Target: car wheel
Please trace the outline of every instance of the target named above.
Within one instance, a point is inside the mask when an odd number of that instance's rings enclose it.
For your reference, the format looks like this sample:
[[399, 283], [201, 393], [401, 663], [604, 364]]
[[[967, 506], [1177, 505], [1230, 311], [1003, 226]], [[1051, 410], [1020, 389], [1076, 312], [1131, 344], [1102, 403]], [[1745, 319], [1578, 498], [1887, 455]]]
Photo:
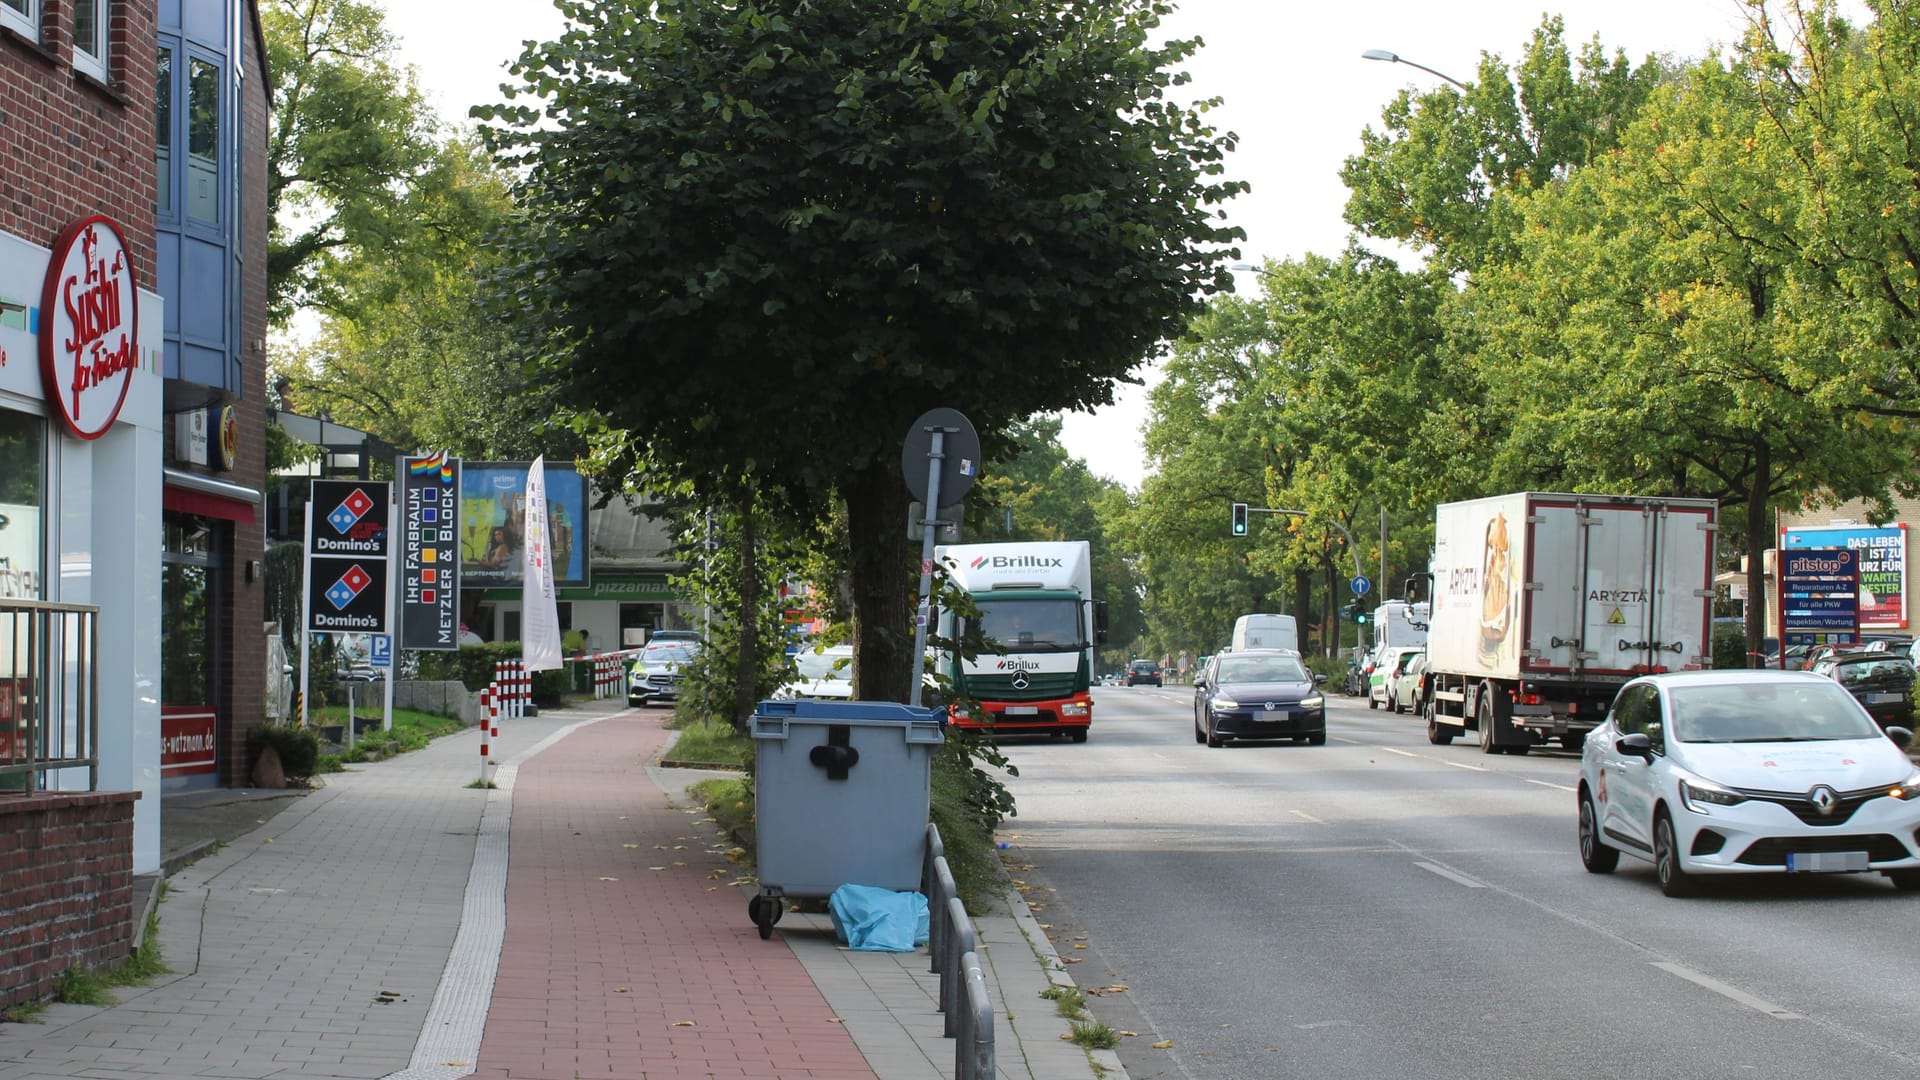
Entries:
[[1210, 725], [1206, 728], [1205, 739], [1205, 743], [1210, 748], [1221, 748], [1224, 744], [1224, 740], [1218, 736], [1214, 727]]
[[1886, 875], [1896, 889], [1903, 892], [1920, 891], [1920, 870], [1898, 870], [1896, 871], [1887, 871]]
[[1579, 801], [1579, 852], [1583, 865], [1588, 872], [1596, 874], [1609, 874], [1617, 868], [1620, 852], [1604, 844], [1600, 838], [1597, 816], [1590, 794], [1582, 791]]
[[1368, 700], [1368, 706], [1370, 710], [1373, 710], [1379, 708], [1379, 701], [1369, 693]]
[[1307, 741], [1309, 745], [1320, 746], [1325, 745], [1327, 741], [1327, 736], [1324, 731], [1318, 733], [1312, 734], [1307, 737]]
[[1206, 740], [1199, 717], [1196, 714], [1193, 727], [1194, 741], [1198, 744], [1204, 744]]
[[1663, 809], [1656, 814], [1653, 841], [1656, 873], [1663, 893], [1670, 897], [1685, 897], [1695, 894], [1695, 882], [1681, 866], [1676, 833], [1670, 816]]

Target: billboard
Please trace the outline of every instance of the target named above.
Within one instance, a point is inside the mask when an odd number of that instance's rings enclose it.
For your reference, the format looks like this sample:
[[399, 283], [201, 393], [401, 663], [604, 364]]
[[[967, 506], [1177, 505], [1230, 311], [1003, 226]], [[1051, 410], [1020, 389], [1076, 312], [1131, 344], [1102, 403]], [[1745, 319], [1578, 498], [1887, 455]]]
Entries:
[[460, 460], [444, 453], [406, 457], [400, 470], [398, 593], [399, 618], [403, 649], [456, 650], [459, 646], [459, 494]]
[[313, 480], [309, 509], [311, 517], [307, 546], [309, 588], [306, 596], [307, 626], [312, 632], [345, 632], [388, 633], [387, 612], [391, 486], [388, 482]]
[[1819, 526], [1796, 526], [1784, 528], [1781, 543], [1783, 556], [1814, 549], [1845, 549], [1858, 553], [1858, 624], [1861, 630], [1904, 630], [1910, 625], [1905, 601], [1907, 573], [1905, 524], [1884, 526], [1841, 525]]
[[[531, 462], [463, 462], [460, 479], [460, 569], [463, 588], [519, 588], [523, 585], [524, 535], [526, 508], [526, 482]], [[588, 492], [587, 480], [570, 465], [545, 464], [549, 541], [556, 587], [583, 586], [589, 581], [587, 522]]]

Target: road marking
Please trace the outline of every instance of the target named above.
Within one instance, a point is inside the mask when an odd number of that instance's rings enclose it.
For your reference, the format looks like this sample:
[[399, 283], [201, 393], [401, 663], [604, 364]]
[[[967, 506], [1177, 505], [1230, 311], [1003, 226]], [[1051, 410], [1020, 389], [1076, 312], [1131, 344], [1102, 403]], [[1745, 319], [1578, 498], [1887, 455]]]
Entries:
[[1355, 739], [1337, 736], [1332, 736], [1333, 741], [1353, 745], [1360, 745], [1364, 743], [1364, 740]]
[[1376, 745], [1376, 749], [1386, 752], [1421, 760], [1433, 761], [1453, 767], [1474, 771], [1489, 772], [1489, 768], [1436, 758], [1426, 754], [1411, 752], [1390, 746]]
[[1477, 889], [1487, 887], [1484, 883], [1450, 870], [1437, 864], [1429, 862], [1414, 862], [1415, 866], [1433, 873], [1465, 887]]
[[1737, 1003], [1781, 1020], [1801, 1020], [1805, 1017], [1739, 990], [1727, 984], [1679, 964], [1668, 962], [1652, 962], [1653, 966], [1727, 998]]
[[1324, 820], [1304, 811], [1298, 810], [1290, 810], [1291, 813], [1311, 823], [1326, 823]]
[[1449, 761], [1444, 761], [1443, 763], [1453, 767], [1484, 772], [1491, 771], [1486, 767], [1484, 767], [1457, 762]]
[[1407, 757], [1416, 758], [1422, 758], [1426, 756], [1416, 753], [1402, 750], [1397, 748], [1386, 746], [1378, 746], [1377, 749]]
[[1536, 779], [1522, 778], [1528, 783], [1567, 792], [1573, 792], [1578, 789], [1572, 786], [1553, 783]]

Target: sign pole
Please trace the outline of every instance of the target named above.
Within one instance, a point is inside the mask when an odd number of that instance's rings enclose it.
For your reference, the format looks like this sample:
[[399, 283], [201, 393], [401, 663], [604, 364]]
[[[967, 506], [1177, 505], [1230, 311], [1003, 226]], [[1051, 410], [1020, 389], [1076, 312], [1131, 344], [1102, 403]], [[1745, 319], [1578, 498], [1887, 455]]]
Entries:
[[939, 521], [938, 517], [940, 476], [945, 455], [944, 448], [946, 429], [934, 426], [930, 453], [927, 497], [923, 504], [924, 512], [922, 546], [914, 647], [912, 654], [912, 676], [909, 704], [916, 708], [922, 705], [924, 675], [924, 656], [928, 641], [933, 560]]
[[[310, 624], [303, 611], [300, 632], [300, 667], [299, 684], [300, 706], [299, 724], [303, 730], [310, 729], [309, 714], [310, 703], [309, 686], [309, 671], [311, 648], [311, 633]], [[306, 548], [302, 562], [301, 604], [303, 608], [309, 601], [311, 582], [311, 546], [313, 505], [310, 497], [304, 508], [305, 524], [303, 535], [308, 540], [302, 545]]]
[[[383, 732], [391, 733], [393, 726], [394, 683], [399, 669], [399, 643], [404, 639], [397, 617], [399, 584], [402, 580], [400, 574], [400, 544], [390, 540], [387, 551], [388, 563], [385, 622], [388, 635], [388, 663], [383, 680]], [[404, 479], [407, 475], [405, 456], [395, 458], [395, 476], [402, 479], [403, 483], [393, 485], [394, 503], [390, 504], [389, 522], [401, 521], [399, 500], [403, 495]]]

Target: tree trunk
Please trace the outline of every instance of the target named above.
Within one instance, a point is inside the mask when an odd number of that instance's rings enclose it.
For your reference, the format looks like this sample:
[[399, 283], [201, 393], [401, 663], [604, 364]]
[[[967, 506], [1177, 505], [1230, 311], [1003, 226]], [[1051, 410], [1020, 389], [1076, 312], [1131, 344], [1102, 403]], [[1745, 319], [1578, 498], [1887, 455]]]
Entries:
[[852, 542], [852, 617], [855, 651], [855, 695], [857, 700], [907, 702], [920, 669], [919, 658], [912, 656], [914, 636], [913, 613], [917, 598], [916, 551], [905, 533], [910, 500], [902, 480], [884, 463], [873, 463], [856, 473], [844, 487], [849, 537]]
[[751, 718], [756, 708], [756, 678], [759, 667], [759, 616], [761, 587], [757, 556], [756, 498], [751, 490], [742, 490], [735, 499], [740, 516], [739, 608], [736, 613], [739, 647], [736, 659], [735, 695], [732, 720], [735, 730], [743, 734], [751, 732]]
[[[1768, 514], [1771, 469], [1770, 452], [1766, 440], [1757, 440], [1753, 478], [1746, 499], [1748, 599], [1745, 606], [1745, 635], [1748, 654], [1746, 666], [1759, 666], [1764, 653], [1765, 615], [1768, 608], [1768, 595], [1764, 566], [1764, 553], [1777, 540]], [[1782, 632], [1780, 646], [1784, 653], [1785, 636]]]
[[[1312, 594], [1312, 572], [1306, 568], [1296, 568], [1293, 572], [1293, 612], [1297, 626], [1304, 628], [1313, 625], [1310, 615], [1310, 602]], [[1332, 652], [1334, 647], [1326, 639], [1326, 633], [1322, 633], [1322, 646]]]

